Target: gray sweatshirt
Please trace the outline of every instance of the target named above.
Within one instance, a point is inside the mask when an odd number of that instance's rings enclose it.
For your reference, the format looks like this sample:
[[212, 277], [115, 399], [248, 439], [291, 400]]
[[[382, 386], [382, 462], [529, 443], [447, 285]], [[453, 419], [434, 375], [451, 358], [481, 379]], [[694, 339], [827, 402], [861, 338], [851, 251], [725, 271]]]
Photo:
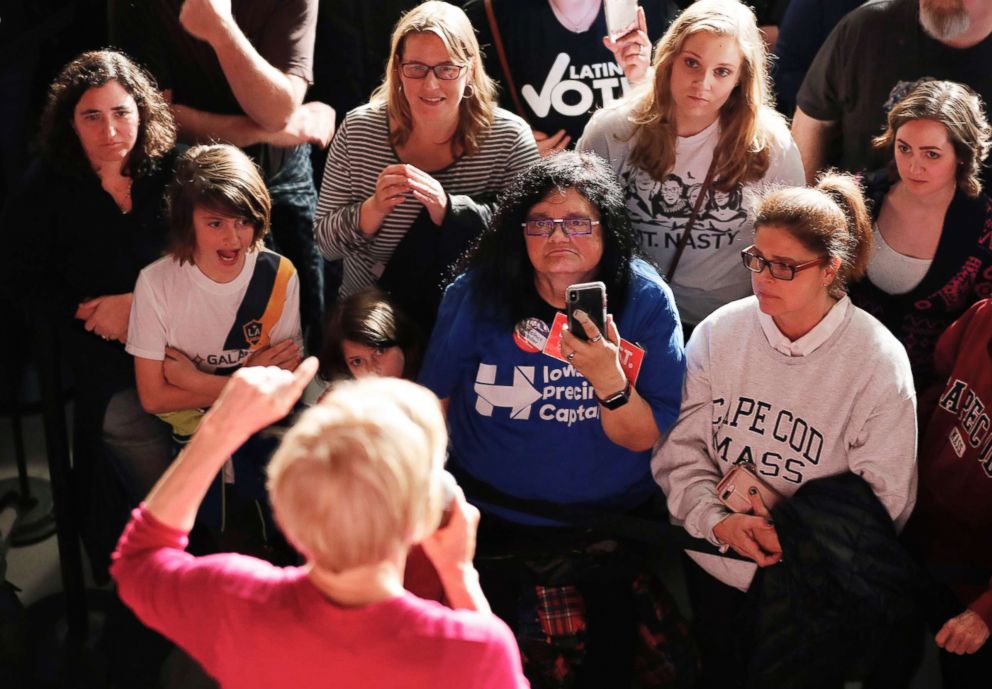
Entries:
[[[907, 521], [915, 501], [917, 476], [915, 393], [909, 361], [904, 348], [886, 328], [862, 310], [851, 306], [829, 339], [805, 357], [790, 357], [773, 350], [759, 325], [757, 300], [751, 296], [718, 309], [695, 329], [687, 347], [687, 370], [679, 419], [670, 434], [655, 448], [651, 471], [665, 493], [672, 520], [693, 535], [717, 544], [712, 528], [729, 513], [716, 497], [715, 485], [737, 461], [753, 460], [759, 475], [783, 496], [790, 496], [806, 481], [851, 471], [866, 479], [899, 528]], [[746, 591], [756, 568], [755, 564], [691, 552], [690, 556], [722, 582]]]

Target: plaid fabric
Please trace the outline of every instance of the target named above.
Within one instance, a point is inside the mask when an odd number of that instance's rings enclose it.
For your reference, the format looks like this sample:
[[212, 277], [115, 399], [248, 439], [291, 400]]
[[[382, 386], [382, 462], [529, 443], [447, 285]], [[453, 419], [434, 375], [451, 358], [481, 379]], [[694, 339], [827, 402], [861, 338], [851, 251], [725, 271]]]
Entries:
[[536, 612], [541, 629], [548, 637], [573, 636], [586, 629], [585, 604], [580, 593], [575, 586], [552, 587], [536, 586], [535, 591], [537, 601]]

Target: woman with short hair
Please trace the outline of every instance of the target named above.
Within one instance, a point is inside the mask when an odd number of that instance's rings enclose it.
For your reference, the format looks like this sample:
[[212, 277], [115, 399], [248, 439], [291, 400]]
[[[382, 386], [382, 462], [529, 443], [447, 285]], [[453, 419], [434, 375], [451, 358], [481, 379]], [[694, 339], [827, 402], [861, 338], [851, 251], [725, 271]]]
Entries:
[[[230, 553], [197, 558], [184, 551], [201, 499], [231, 453], [254, 433], [286, 417], [316, 371], [317, 359], [309, 358], [294, 373], [274, 367], [247, 367], [234, 375], [184, 451], [135, 512], [118, 545], [112, 570], [121, 597], [143, 621], [183, 647], [224, 687], [307, 689], [319, 687], [432, 689], [441, 685], [499, 689], [527, 687], [511, 634], [489, 611], [471, 563], [478, 514], [456, 488], [448, 526], [438, 529], [445, 501], [442, 486], [446, 441], [444, 420], [434, 396], [406, 380], [379, 378], [342, 384], [301, 416], [283, 440], [269, 467], [269, 491], [278, 524], [305, 559], [304, 566], [281, 568], [254, 558]], [[418, 598], [402, 589], [403, 564], [409, 547], [420, 540], [437, 568], [454, 610]]]

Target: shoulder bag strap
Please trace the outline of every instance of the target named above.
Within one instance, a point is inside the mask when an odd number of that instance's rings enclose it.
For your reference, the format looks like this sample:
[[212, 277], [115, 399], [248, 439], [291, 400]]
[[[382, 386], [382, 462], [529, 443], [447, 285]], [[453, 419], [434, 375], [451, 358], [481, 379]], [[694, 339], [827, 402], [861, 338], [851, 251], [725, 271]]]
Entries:
[[519, 97], [514, 83], [505, 52], [493, 5], [493, 0], [483, 0], [494, 46], [496, 50], [505, 79], [505, 86], [511, 98], [517, 114], [530, 124], [529, 119]]
[[711, 188], [716, 165], [716, 158], [714, 157], [709, 167], [701, 189], [694, 205], [690, 216], [677, 244], [675, 252], [665, 277], [666, 281], [671, 284], [691, 231], [696, 222], [702, 205]]

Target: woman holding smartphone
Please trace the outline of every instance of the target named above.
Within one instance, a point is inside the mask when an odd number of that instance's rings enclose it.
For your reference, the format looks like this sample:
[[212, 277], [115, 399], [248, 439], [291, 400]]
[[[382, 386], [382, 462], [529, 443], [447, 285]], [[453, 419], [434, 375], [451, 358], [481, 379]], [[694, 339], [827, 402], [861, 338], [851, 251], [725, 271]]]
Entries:
[[[621, 182], [641, 249], [655, 260], [671, 284], [684, 326], [693, 326], [721, 305], [748, 295], [748, 281], [738, 268], [738, 255], [751, 233], [749, 192], [767, 185], [804, 185], [805, 179], [799, 152], [781, 115], [774, 111], [767, 69], [767, 53], [752, 11], [736, 0], [702, 0], [689, 6], [670, 27], [656, 47], [653, 78], [639, 91], [593, 117], [578, 144], [578, 149], [595, 151], [610, 162]], [[684, 199], [681, 203], [667, 196], [676, 188]]]
[[[451, 470], [486, 516], [479, 538], [481, 579], [497, 613], [513, 628], [527, 660], [525, 668], [533, 687], [584, 686], [630, 686], [636, 675], [644, 686], [670, 686], [677, 676], [687, 682], [694, 666], [677, 644], [683, 631], [663, 584], [645, 565], [645, 550], [589, 523], [588, 516], [616, 517], [648, 509], [657, 492], [649, 471], [650, 449], [677, 416], [683, 372], [682, 336], [670, 291], [650, 265], [634, 257], [634, 242], [622, 196], [610, 169], [595, 155], [566, 152], [548, 157], [517, 178], [503, 197], [494, 222], [467, 261], [467, 270], [446, 290], [420, 379], [446, 403], [451, 437]], [[563, 320], [568, 286], [589, 281], [604, 282], [612, 314], [601, 331], [584, 312], [576, 313], [587, 339], [566, 331], [556, 346], [551, 331], [555, 319]], [[622, 336], [644, 350], [639, 373], [629, 371]]]
[[751, 463], [758, 478], [786, 499], [812, 480], [851, 472], [863, 477], [898, 529], [908, 518], [916, 496], [916, 421], [913, 382], [906, 351], [880, 323], [852, 304], [846, 294], [847, 283], [863, 274], [871, 251], [871, 223], [861, 194], [853, 177], [829, 173], [813, 188], [785, 188], [767, 194], [756, 203], [754, 244], [741, 252], [755, 295], [720, 308], [697, 326], [687, 348], [688, 368], [679, 420], [652, 460], [653, 474], [667, 496], [670, 516], [693, 536], [734, 551], [746, 560], [691, 552], [687, 572], [697, 631], [701, 641], [706, 687], [726, 686], [731, 679], [727, 659], [735, 654], [733, 626], [758, 567], [772, 566], [784, 558], [775, 526], [757, 495], [751, 496], [751, 513], [732, 513], [721, 503], [715, 486], [736, 464]]

